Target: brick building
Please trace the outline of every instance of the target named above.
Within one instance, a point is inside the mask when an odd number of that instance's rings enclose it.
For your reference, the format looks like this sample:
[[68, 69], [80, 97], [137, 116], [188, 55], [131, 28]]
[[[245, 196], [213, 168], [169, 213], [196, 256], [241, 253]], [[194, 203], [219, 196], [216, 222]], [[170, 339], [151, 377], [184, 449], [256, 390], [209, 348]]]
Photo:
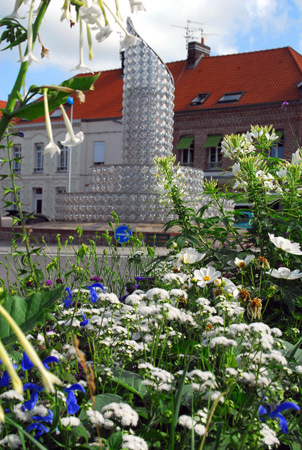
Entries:
[[[229, 167], [230, 161], [222, 159], [220, 144], [225, 134], [242, 133], [250, 130], [250, 125], [273, 125], [280, 137], [279, 143], [271, 151], [271, 156], [290, 158], [291, 153], [296, 151], [298, 143], [302, 143], [302, 56], [289, 47], [246, 53], [221, 56], [210, 56], [210, 49], [202, 43], [189, 43], [187, 60], [169, 64], [168, 65], [174, 76], [175, 85], [174, 150], [178, 161], [182, 164], [204, 169], [206, 176], [226, 180], [224, 170]], [[285, 108], [281, 108], [285, 100], [288, 104]]]

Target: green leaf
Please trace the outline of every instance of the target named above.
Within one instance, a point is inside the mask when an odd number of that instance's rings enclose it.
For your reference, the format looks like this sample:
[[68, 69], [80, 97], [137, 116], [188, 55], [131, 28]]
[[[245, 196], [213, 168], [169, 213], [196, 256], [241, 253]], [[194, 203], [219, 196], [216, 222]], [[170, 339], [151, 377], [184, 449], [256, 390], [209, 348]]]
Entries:
[[[21, 298], [17, 296], [11, 296], [6, 298], [3, 306], [19, 326], [25, 334], [29, 332], [38, 324], [45, 325], [46, 313], [52, 310], [56, 301], [61, 297], [64, 287], [60, 287], [54, 290], [46, 292], [44, 291], [36, 293], [26, 299]], [[0, 320], [0, 338], [5, 346], [11, 345], [16, 340], [16, 336], [6, 320], [1, 315]]]
[[[21, 106], [12, 112], [12, 117], [17, 117], [28, 120], [33, 120], [39, 117], [44, 116], [44, 102], [42, 97], [41, 99], [25, 105]], [[75, 90], [84, 91], [89, 90], [92, 85], [96, 81], [100, 74], [94, 76], [80, 77], [76, 77], [66, 81], [62, 82], [60, 86], [70, 88]], [[49, 110], [52, 111], [59, 107], [62, 104], [66, 103], [70, 93], [56, 91], [48, 97]]]
[[122, 431], [119, 431], [111, 435], [107, 441], [108, 446], [109, 444], [109, 449], [112, 450], [120, 450], [122, 445], [122, 441], [123, 433]]
[[126, 389], [144, 399], [144, 395], [148, 392], [147, 387], [142, 384], [143, 378], [138, 374], [128, 371], [124, 370], [120, 371], [120, 370], [116, 368], [112, 368], [113, 376], [114, 374], [113, 381], [114, 381], [125, 388]]

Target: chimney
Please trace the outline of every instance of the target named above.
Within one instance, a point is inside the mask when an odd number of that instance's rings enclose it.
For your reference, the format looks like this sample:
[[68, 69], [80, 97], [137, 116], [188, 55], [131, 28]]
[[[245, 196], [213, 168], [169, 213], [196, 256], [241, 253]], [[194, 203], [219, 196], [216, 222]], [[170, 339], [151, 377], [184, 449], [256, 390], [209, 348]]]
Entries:
[[121, 50], [120, 52], [121, 66], [121, 75], [123, 78], [124, 73], [125, 63], [125, 50]]
[[203, 57], [210, 56], [210, 47], [206, 46], [204, 43], [204, 38], [201, 38], [201, 43], [195, 42], [189, 42], [188, 45], [188, 53], [187, 62], [188, 60], [187, 67], [190, 68], [196, 68], [199, 63]]

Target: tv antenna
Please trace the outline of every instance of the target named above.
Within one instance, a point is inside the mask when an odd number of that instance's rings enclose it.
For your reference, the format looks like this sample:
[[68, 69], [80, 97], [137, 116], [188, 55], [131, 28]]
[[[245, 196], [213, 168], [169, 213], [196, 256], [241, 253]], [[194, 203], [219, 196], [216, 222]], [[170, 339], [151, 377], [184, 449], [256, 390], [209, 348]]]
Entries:
[[218, 34], [214, 34], [204, 33], [203, 28], [199, 27], [195, 27], [190, 24], [199, 25], [203, 25], [203, 24], [198, 22], [187, 20], [187, 26], [185, 27], [183, 27], [175, 25], [170, 25], [173, 27], [181, 28], [186, 30], [185, 36], [184, 36], [186, 40], [186, 48], [188, 48], [188, 43], [194, 39], [196, 39], [195, 34], [196, 36], [196, 32], [200, 32], [202, 38], [205, 36], [212, 35], [216, 35]]

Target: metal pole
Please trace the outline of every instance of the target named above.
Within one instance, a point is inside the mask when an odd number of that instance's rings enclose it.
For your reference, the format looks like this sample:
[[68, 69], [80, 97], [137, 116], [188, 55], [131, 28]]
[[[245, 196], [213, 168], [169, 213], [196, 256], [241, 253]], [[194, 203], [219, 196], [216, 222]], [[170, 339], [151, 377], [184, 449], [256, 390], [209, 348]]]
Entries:
[[[71, 147], [68, 147], [68, 164], [67, 168], [68, 176], [67, 189], [67, 193], [70, 193], [71, 191], [71, 166], [72, 154], [71, 156], [72, 151]], [[70, 97], [69, 97], [71, 105], [71, 109], [70, 120], [72, 126], [73, 124], [73, 99]], [[71, 102], [72, 100], [72, 104]]]

